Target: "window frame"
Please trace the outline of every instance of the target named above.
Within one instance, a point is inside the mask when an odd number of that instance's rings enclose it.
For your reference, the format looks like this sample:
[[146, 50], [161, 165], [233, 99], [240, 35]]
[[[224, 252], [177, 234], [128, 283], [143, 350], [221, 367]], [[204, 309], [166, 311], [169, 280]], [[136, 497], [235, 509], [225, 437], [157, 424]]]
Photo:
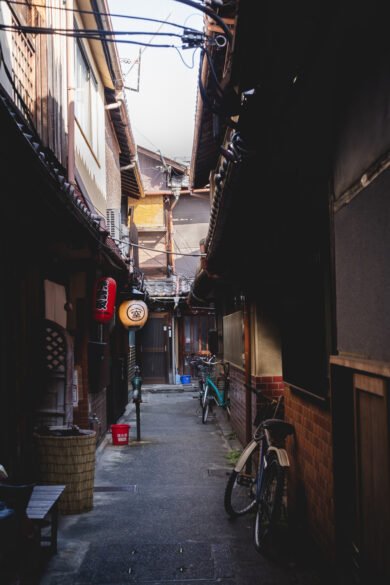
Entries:
[[[75, 49], [75, 105], [74, 109], [76, 122], [86, 142], [97, 162], [100, 154], [99, 149], [98, 131], [99, 129], [98, 103], [99, 83], [86, 53], [86, 51], [81, 41], [76, 38]], [[78, 99], [78, 92], [82, 89], [79, 84], [79, 80], [78, 71], [79, 63], [83, 64], [87, 74], [88, 91], [87, 104], [82, 100]], [[77, 111], [81, 103], [83, 110], [83, 116]], [[86, 113], [88, 117], [87, 124], [82, 120]], [[81, 58], [79, 62], [79, 54]]]

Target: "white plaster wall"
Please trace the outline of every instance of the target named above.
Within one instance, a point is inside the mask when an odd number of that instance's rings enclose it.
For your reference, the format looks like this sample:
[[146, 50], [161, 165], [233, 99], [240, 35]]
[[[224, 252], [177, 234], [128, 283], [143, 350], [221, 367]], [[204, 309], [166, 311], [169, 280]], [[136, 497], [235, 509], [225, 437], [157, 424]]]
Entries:
[[106, 113], [106, 127], [105, 131], [106, 137], [106, 160], [107, 182], [107, 208], [111, 208], [120, 209], [121, 205], [121, 180], [119, 156], [120, 152], [119, 145], [116, 138], [115, 132], [110, 119], [108, 111]]
[[[107, 200], [105, 130], [104, 87], [91, 51], [87, 41], [83, 41], [83, 45], [89, 64], [98, 83], [98, 97], [97, 101], [98, 129], [97, 152], [93, 151], [91, 146], [83, 135], [76, 119], [75, 130], [75, 162], [77, 170], [90, 197], [97, 210], [103, 215], [106, 216]], [[81, 21], [77, 18], [79, 27], [83, 28]]]
[[[199, 244], [201, 239], [206, 237], [209, 225], [210, 209], [209, 201], [187, 195], [181, 195], [179, 200], [173, 211], [173, 226], [174, 248], [176, 253], [181, 252], [188, 254], [199, 254]], [[175, 268], [177, 273], [181, 275], [193, 278], [199, 265], [199, 257], [185, 256], [178, 254], [175, 257]]]

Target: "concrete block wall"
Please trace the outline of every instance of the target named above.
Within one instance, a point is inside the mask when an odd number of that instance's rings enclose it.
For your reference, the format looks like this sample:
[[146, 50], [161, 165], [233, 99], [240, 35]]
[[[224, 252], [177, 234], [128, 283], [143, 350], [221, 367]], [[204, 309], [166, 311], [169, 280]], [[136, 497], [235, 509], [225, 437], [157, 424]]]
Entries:
[[329, 559], [334, 559], [335, 537], [333, 487], [332, 425], [330, 410], [305, 399], [286, 385], [285, 390], [285, 419], [293, 424], [295, 428], [295, 437], [288, 438], [288, 449], [291, 466], [289, 473], [289, 513], [294, 523], [298, 526], [306, 526], [309, 533], [324, 556]]

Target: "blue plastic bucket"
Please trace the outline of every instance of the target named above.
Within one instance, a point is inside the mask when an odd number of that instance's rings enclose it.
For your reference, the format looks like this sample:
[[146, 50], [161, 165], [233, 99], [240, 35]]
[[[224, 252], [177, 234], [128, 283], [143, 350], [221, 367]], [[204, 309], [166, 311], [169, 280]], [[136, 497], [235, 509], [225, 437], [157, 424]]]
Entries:
[[191, 382], [191, 376], [189, 375], [181, 375], [180, 378], [181, 383], [184, 384], [190, 384]]

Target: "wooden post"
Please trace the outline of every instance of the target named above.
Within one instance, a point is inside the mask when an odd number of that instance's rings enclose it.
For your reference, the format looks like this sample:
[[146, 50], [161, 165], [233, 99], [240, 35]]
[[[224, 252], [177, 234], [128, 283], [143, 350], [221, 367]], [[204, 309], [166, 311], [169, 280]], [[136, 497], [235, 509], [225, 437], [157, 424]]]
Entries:
[[[66, 45], [67, 49], [67, 97], [68, 101], [67, 105], [68, 109], [68, 148], [67, 152], [68, 158], [67, 162], [68, 180], [71, 184], [75, 185], [75, 76], [74, 69], [75, 52], [74, 49], [75, 41], [72, 37], [67, 37]], [[68, 11], [66, 14], [66, 21], [68, 30], [72, 30], [74, 26], [73, 19], [73, 0], [66, 0], [66, 7]]]
[[139, 442], [141, 439], [141, 431], [140, 412], [140, 403], [138, 400], [136, 403], [136, 418], [137, 436], [137, 441]]
[[245, 365], [244, 363], [245, 371], [245, 386], [246, 390], [245, 401], [245, 419], [246, 441], [248, 444], [252, 438], [252, 406], [251, 383], [251, 360], [250, 317], [250, 312], [247, 298], [245, 296], [243, 313], [244, 325], [244, 347]]

